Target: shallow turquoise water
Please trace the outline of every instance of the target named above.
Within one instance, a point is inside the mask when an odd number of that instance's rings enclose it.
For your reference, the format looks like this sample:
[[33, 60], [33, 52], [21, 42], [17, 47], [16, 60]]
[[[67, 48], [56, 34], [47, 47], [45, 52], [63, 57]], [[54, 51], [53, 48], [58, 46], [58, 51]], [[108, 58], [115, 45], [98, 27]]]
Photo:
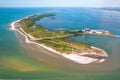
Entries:
[[[120, 38], [109, 37], [97, 36], [84, 36], [80, 37], [80, 36], [69, 38], [69, 40], [71, 40], [81, 42], [85, 42], [94, 46], [104, 49], [109, 55], [109, 57], [104, 63], [98, 64], [81, 65], [73, 62], [64, 58], [61, 56], [48, 52], [45, 51], [41, 49], [41, 50], [36, 47], [32, 45], [26, 44], [23, 37], [16, 33], [9, 31], [9, 27], [10, 23], [21, 18], [23, 18], [29, 15], [30, 15], [41, 12], [42, 13], [46, 12], [48, 13], [52, 13], [56, 14], [55, 19], [47, 18], [43, 19], [36, 23], [39, 23], [46, 27], [46, 28], [51, 30], [55, 30], [59, 28], [70, 29], [82, 29], [88, 27], [94, 29], [104, 29], [109, 30], [114, 33], [120, 35], [120, 21], [120, 12], [114, 11], [106, 11], [97, 9], [83, 8], [0, 8], [0, 78], [29, 78], [39, 78], [42, 80], [71, 80], [114, 80], [112, 79], [119, 80], [120, 78], [120, 62], [119, 64], [120, 58], [119, 59], [120, 53]], [[28, 65], [32, 64], [31, 66], [35, 65], [35, 66], [40, 68], [41, 70], [40, 71], [20, 72], [19, 70], [15, 69], [11, 69], [11, 66], [18, 63], [10, 64], [9, 61], [16, 60], [18, 60], [17, 59], [26, 63], [31, 63]], [[18, 61], [19, 64], [23, 65], [23, 64]], [[9, 66], [6, 67], [6, 64], [9, 64]], [[25, 67], [22, 66], [24, 69]], [[51, 55], [48, 54], [50, 53]]]

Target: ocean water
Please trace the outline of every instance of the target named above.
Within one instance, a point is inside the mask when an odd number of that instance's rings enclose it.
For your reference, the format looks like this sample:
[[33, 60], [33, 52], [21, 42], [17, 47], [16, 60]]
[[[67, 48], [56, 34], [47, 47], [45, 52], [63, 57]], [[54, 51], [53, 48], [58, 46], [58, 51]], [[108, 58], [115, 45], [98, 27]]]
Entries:
[[80, 42], [85, 42], [93, 46], [103, 49], [108, 53], [109, 57], [106, 61], [100, 64], [92, 64], [84, 65], [76, 63], [61, 56], [39, 48], [31, 44], [26, 44], [23, 35], [22, 37], [19, 33], [10, 31], [9, 28], [10, 23], [14, 21], [36, 13], [50, 13], [57, 14], [55, 15], [53, 20], [51, 17], [45, 18], [35, 23], [45, 26], [47, 29], [55, 31], [61, 28], [68, 30], [88, 28], [95, 29], [103, 29], [111, 31], [113, 33], [120, 35], [120, 12], [118, 11], [111, 11], [98, 9], [86, 8], [0, 8], [0, 78], [11, 79], [33, 79], [50, 80], [97, 80], [119, 80], [120, 78], [120, 48], [120, 38], [115, 37], [95, 36], [78, 36], [69, 38], [69, 40]]

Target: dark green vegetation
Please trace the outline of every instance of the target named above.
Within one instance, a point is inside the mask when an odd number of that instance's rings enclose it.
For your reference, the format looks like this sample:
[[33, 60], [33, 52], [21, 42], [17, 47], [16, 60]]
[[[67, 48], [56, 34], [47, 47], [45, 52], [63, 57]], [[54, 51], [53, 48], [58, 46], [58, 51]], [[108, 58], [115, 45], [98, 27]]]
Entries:
[[40, 19], [45, 18], [43, 17], [56, 16], [53, 14], [42, 14], [44, 15], [40, 15], [35, 17], [32, 17], [34, 16], [26, 18], [21, 20], [19, 23], [20, 23], [20, 28], [21, 26], [24, 30], [24, 31], [33, 36], [36, 38], [41, 38], [50, 37], [54, 37], [64, 35], [68, 35], [69, 37], [69, 34], [65, 34], [61, 32], [53, 32], [46, 29], [42, 26], [40, 25], [36, 25], [35, 22]]
[[67, 31], [63, 31], [65, 32], [63, 33], [74, 34], [74, 36], [84, 35], [82, 34], [85, 33], [81, 30], [65, 30]]
[[31, 35], [37, 39], [35, 41], [39, 43], [44, 44], [54, 49], [63, 53], [78, 53], [85, 52], [89, 52], [91, 51], [91, 47], [88, 44], [79, 42], [80, 43], [75, 42], [71, 42], [67, 41], [67, 38], [72, 36], [76, 36], [81, 34], [84, 33], [80, 30], [72, 30], [60, 31], [54, 32], [46, 29], [42, 26], [40, 25], [36, 25], [35, 23], [36, 21], [41, 19], [45, 17], [56, 16], [53, 14], [45, 14], [37, 16], [36, 15], [26, 18], [22, 19], [19, 23], [23, 30], [27, 33]]

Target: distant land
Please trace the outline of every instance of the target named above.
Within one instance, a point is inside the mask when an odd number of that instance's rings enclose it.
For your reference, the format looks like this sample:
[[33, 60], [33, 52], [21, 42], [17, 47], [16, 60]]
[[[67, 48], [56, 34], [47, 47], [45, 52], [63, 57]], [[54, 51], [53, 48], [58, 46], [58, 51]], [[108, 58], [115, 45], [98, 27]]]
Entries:
[[103, 10], [115, 11], [120, 11], [120, 7], [107, 7], [105, 8], [99, 8]]

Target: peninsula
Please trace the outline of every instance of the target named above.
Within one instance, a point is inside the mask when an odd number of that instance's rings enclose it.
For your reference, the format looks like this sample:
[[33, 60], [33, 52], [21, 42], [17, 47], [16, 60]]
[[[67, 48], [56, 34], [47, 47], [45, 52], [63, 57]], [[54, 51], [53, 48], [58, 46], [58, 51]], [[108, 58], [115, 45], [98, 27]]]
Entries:
[[35, 22], [43, 18], [47, 17], [56, 16], [55, 14], [42, 14], [40, 15], [34, 15], [24, 18], [20, 20], [14, 21], [16, 22], [11, 23], [11, 30], [16, 31], [23, 35], [25, 38], [27, 43], [34, 44], [45, 49], [63, 56], [75, 62], [82, 64], [86, 64], [93, 63], [93, 62], [98, 63], [102, 62], [108, 57], [107, 53], [103, 50], [89, 45], [85, 43], [81, 42], [68, 41], [67, 38], [74, 36], [89, 35], [93, 35], [110, 36], [116, 36], [108, 31], [104, 30], [91, 30], [87, 28], [83, 30], [65, 30], [55, 31], [51, 31], [45, 28], [41, 25], [35, 24]]

